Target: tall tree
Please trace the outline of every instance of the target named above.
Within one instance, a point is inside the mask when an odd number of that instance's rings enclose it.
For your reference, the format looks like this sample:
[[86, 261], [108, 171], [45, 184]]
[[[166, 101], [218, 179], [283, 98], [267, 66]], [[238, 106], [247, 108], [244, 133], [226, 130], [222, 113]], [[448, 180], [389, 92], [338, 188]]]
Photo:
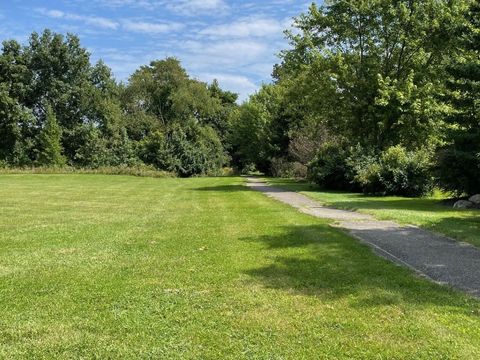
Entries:
[[450, 77], [446, 83], [449, 90], [448, 99], [453, 108], [451, 115], [448, 119], [450, 126], [448, 134], [449, 145], [439, 152], [439, 172], [441, 184], [447, 189], [459, 193], [469, 194], [480, 193], [480, 2], [475, 1], [467, 15], [468, 22], [465, 27], [461, 44], [463, 47], [462, 56], [458, 57], [448, 69]]
[[62, 153], [63, 151], [61, 144], [61, 130], [51, 106], [48, 104], [46, 107], [45, 119], [43, 127], [40, 133], [38, 146], [39, 150], [38, 159], [37, 163], [43, 166], [60, 167], [66, 164], [66, 160]]
[[295, 24], [297, 31], [289, 34], [292, 49], [282, 53], [283, 63], [274, 69], [278, 83], [287, 82], [293, 102], [300, 105], [327, 125], [332, 133], [346, 138], [350, 141], [381, 149], [398, 143], [413, 148], [436, 143], [443, 125], [441, 120], [444, 107], [435, 95], [444, 91], [445, 69], [450, 56], [454, 56], [457, 49], [458, 31], [463, 20], [462, 15], [469, 1], [425, 0], [361, 0], [352, 2], [332, 0], [320, 7], [312, 5], [308, 13], [297, 18]]

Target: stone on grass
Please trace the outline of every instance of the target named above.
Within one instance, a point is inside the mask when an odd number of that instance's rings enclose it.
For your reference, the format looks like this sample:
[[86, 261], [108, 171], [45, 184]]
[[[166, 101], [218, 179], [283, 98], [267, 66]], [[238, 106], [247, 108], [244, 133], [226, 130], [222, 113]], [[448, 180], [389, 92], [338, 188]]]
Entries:
[[476, 194], [478, 195], [473, 195], [473, 196], [469, 198], [469, 201], [475, 204], [476, 205], [480, 205], [480, 194]]
[[455, 203], [453, 207], [459, 209], [465, 209], [472, 208], [474, 205], [474, 203], [470, 201], [464, 200], [460, 200], [456, 202]]

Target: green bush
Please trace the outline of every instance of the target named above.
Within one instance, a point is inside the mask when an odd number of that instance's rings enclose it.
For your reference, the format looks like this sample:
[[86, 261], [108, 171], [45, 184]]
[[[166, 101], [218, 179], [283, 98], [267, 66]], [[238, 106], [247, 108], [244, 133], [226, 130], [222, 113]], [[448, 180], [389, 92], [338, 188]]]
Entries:
[[417, 196], [425, 195], [432, 191], [434, 183], [432, 175], [432, 168], [429, 153], [423, 150], [409, 151], [400, 146], [391, 147], [378, 155], [369, 150], [359, 146], [353, 147], [347, 147], [339, 143], [330, 143], [322, 145], [315, 158], [309, 165], [309, 177], [313, 182], [326, 189], [338, 190], [359, 191], [370, 194], [384, 195]]
[[193, 122], [189, 124], [181, 126], [177, 124], [173, 125], [165, 134], [160, 132], [155, 133], [148, 138], [142, 143], [140, 153], [142, 159], [145, 163], [153, 165], [158, 169], [176, 173], [180, 176], [185, 177], [200, 175], [218, 175], [222, 173], [222, 168], [227, 160], [223, 147], [219, 138], [215, 131], [210, 126], [202, 126]]
[[356, 166], [356, 174], [354, 179], [359, 185], [365, 193], [385, 195], [396, 195], [412, 197], [425, 195], [431, 192], [434, 184], [430, 158], [427, 152], [423, 150], [415, 151], [408, 151], [404, 148], [400, 146], [395, 146], [387, 149], [376, 159], [371, 157], [367, 160], [363, 159], [360, 166]]
[[309, 165], [308, 170], [308, 178], [321, 187], [326, 189], [343, 190], [352, 189], [352, 181], [353, 179], [351, 166], [348, 161], [350, 154], [349, 149], [339, 143], [327, 143], [321, 146], [314, 159]]
[[91, 124], [79, 126], [69, 132], [66, 137], [67, 144], [66, 148], [70, 147], [74, 153], [72, 164], [77, 167], [88, 168], [97, 168], [108, 165], [108, 158], [107, 141], [102, 135], [100, 130]]
[[473, 133], [456, 136], [453, 144], [439, 151], [437, 158], [437, 175], [439, 179], [440, 186], [446, 190], [451, 191], [459, 195], [471, 195], [480, 193], [480, 131], [477, 134]]
[[303, 179], [307, 178], [308, 172], [308, 168], [304, 165], [297, 161], [289, 161], [283, 158], [273, 158], [271, 162], [271, 172], [272, 176], [276, 177], [289, 178]]

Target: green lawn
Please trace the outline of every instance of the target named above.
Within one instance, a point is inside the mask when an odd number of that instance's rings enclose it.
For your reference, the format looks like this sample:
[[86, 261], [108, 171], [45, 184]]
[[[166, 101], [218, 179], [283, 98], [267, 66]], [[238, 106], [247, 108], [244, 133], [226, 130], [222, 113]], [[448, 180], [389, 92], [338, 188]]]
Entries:
[[480, 247], [480, 210], [459, 210], [442, 204], [441, 194], [427, 198], [382, 197], [368, 196], [357, 193], [326, 191], [305, 182], [298, 182], [293, 180], [268, 178], [268, 182], [275, 186], [302, 193], [326, 205], [341, 209], [353, 210], [373, 215], [380, 219], [396, 221], [403, 224], [412, 224], [440, 233], [445, 234], [453, 238], [471, 243]]
[[408, 271], [373, 255], [369, 249], [323, 221], [300, 213], [244, 186], [241, 178], [161, 179], [95, 175], [0, 175], [0, 359], [30, 358], [41, 359], [67, 358], [264, 359], [480, 359], [480, 302], [467, 296], [415, 277]]

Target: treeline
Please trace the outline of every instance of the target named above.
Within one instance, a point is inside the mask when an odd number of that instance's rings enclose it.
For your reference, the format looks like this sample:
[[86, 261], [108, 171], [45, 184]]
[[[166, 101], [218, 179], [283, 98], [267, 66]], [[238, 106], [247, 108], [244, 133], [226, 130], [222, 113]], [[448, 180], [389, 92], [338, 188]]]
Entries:
[[437, 186], [462, 194], [480, 193], [480, 6], [478, 1], [416, 0], [363, 0], [347, 2], [334, 0], [321, 7], [312, 4], [309, 11], [296, 19], [294, 30], [287, 33], [291, 46], [281, 54], [281, 63], [274, 68], [274, 84], [265, 86], [234, 112], [232, 154], [233, 162], [240, 167], [256, 167], [262, 171], [283, 176], [308, 177], [325, 188], [413, 196], [424, 195]]
[[286, 34], [291, 46], [281, 53], [281, 62], [273, 68], [274, 83], [264, 86], [244, 104], [237, 105], [237, 95], [221, 89], [216, 81], [210, 85], [190, 78], [177, 59], [169, 58], [140, 67], [124, 84], [115, 81], [109, 68], [101, 62], [91, 65], [88, 53], [75, 36], [55, 34], [47, 30], [41, 35], [34, 33], [25, 47], [12, 40], [4, 42], [0, 60], [0, 165], [15, 167], [36, 166], [67, 166], [93, 169], [105, 166], [128, 167], [143, 164], [182, 176], [218, 174], [225, 165], [245, 172], [257, 170], [271, 175], [309, 178], [325, 188], [413, 196], [425, 195], [437, 186], [461, 194], [480, 193], [480, 6], [478, 0], [362, 0], [351, 2], [332, 0], [320, 8], [313, 3], [308, 12], [296, 18], [294, 29]]
[[183, 176], [218, 173], [229, 161], [227, 140], [229, 117], [236, 105], [237, 95], [221, 89], [216, 81], [209, 85], [190, 78], [177, 59], [168, 58], [140, 68], [131, 76], [126, 84], [119, 84], [115, 81], [109, 68], [101, 62], [92, 66], [87, 50], [81, 47], [78, 37], [72, 35], [64, 36], [46, 30], [41, 34], [33, 33], [25, 47], [13, 40], [4, 42], [0, 60], [0, 161], [4, 166], [21, 167], [30, 166], [61, 167], [67, 165], [80, 168], [90, 168], [147, 165]]

